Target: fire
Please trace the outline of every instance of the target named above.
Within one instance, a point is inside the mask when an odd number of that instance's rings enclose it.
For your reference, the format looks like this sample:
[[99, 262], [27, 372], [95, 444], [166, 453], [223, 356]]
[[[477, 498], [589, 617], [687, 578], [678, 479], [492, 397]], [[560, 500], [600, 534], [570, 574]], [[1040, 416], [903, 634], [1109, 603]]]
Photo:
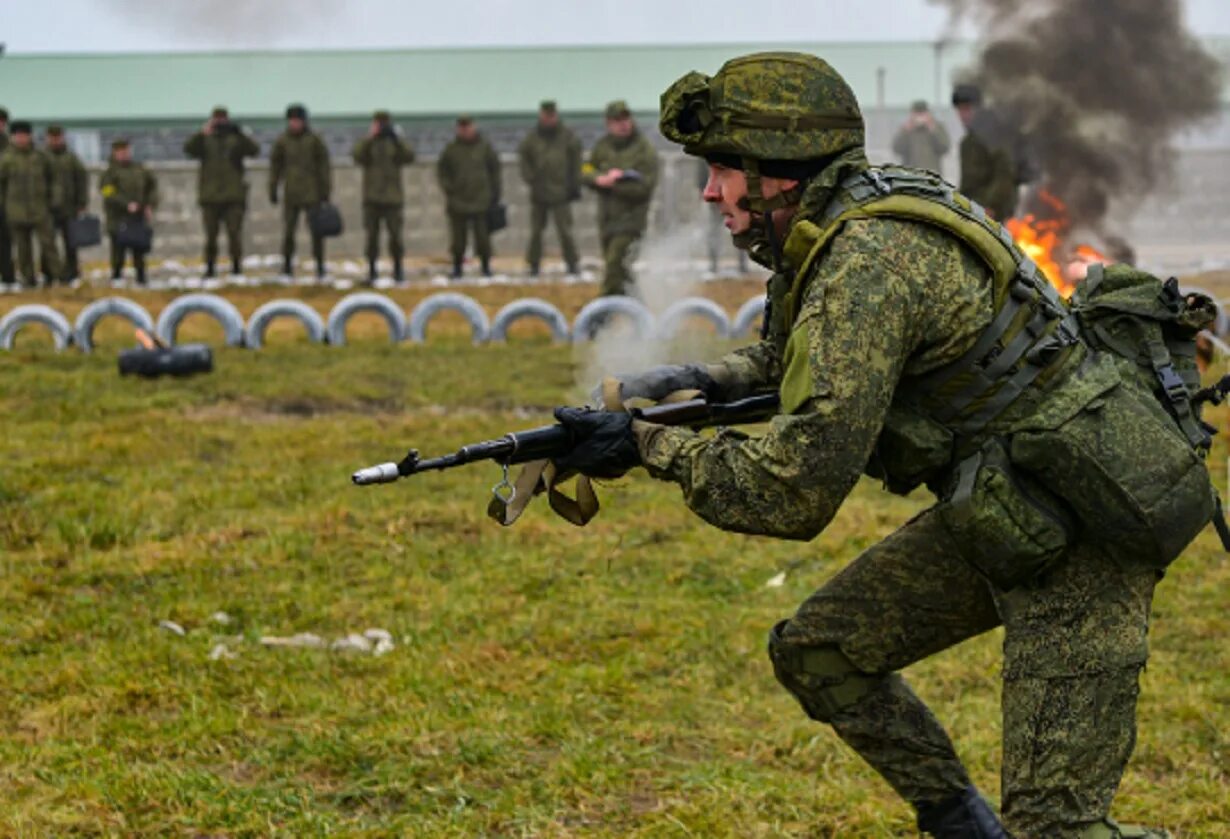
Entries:
[[1070, 225], [1066, 206], [1057, 196], [1045, 189], [1040, 189], [1035, 197], [1048, 217], [1043, 218], [1033, 213], [1006, 220], [1005, 226], [1023, 252], [1030, 258], [1064, 298], [1070, 297], [1078, 283], [1083, 280], [1091, 264], [1109, 262], [1108, 257], [1089, 245], [1081, 244], [1072, 249], [1066, 240]]

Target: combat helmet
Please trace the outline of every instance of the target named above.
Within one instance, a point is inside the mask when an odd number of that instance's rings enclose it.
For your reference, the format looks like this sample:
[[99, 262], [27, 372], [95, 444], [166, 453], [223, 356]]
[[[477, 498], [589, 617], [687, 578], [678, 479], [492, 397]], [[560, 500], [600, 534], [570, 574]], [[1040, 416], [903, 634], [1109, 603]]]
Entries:
[[737, 166], [747, 174], [750, 210], [761, 214], [790, 203], [798, 197], [785, 194], [767, 200], [762, 197], [759, 182], [761, 174], [801, 180], [816, 172], [823, 162], [865, 144], [864, 122], [855, 95], [843, 78], [825, 61], [810, 54], [789, 52], [754, 53], [727, 61], [713, 77], [694, 71], [676, 81], [661, 97], [660, 131], [668, 139], [683, 146], [686, 153]]

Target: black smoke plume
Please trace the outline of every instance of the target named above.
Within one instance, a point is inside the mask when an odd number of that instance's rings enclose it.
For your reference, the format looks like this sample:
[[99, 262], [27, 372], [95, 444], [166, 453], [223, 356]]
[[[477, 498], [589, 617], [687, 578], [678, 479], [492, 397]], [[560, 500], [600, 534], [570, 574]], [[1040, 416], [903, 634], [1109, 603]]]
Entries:
[[955, 18], [972, 20], [981, 30], [982, 52], [969, 80], [981, 85], [988, 103], [1023, 132], [1042, 175], [1042, 183], [1067, 205], [1072, 225], [1100, 232], [1112, 199], [1131, 201], [1148, 193], [1168, 174], [1174, 155], [1170, 142], [1177, 132], [1219, 112], [1223, 68], [1184, 27], [1181, 0], [931, 0], [950, 8]]

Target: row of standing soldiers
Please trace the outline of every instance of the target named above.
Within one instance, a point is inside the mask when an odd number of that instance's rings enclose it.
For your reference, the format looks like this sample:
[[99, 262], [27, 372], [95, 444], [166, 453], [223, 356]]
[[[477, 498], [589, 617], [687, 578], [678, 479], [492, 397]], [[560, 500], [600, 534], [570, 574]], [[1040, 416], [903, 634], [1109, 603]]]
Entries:
[[[658, 158], [623, 101], [612, 102], [605, 111], [607, 134], [597, 142], [585, 161], [577, 135], [562, 123], [554, 101], [542, 102], [537, 124], [519, 146], [520, 173], [530, 190], [530, 236], [526, 258], [531, 275], [540, 273], [545, 226], [553, 221], [569, 274], [579, 272], [579, 255], [573, 232], [571, 206], [586, 186], [598, 194], [600, 236], [605, 266], [604, 293], [626, 292], [633, 250], [647, 226], [648, 208], [658, 176]], [[78, 278], [77, 258], [66, 233], [69, 222], [86, 211], [89, 177], [80, 159], [69, 149], [60, 126], [48, 127], [44, 150], [34, 148], [30, 123], [14, 122], [11, 152], [0, 157], [0, 205], [5, 211], [0, 261], [9, 253], [8, 237], [16, 244], [21, 277], [32, 285], [36, 278], [32, 239], [38, 238], [42, 271], [50, 278], [70, 282]], [[233, 273], [242, 273], [242, 230], [248, 204], [245, 160], [260, 154], [259, 144], [218, 106], [203, 127], [184, 143], [185, 155], [200, 162], [197, 193], [205, 232], [204, 275], [212, 278], [217, 272], [220, 232], [226, 230]], [[499, 156], [471, 118], [463, 115], [456, 120], [456, 135], [439, 157], [435, 173], [446, 198], [453, 277], [460, 277], [470, 236], [484, 276], [491, 274], [491, 223], [498, 219], [502, 190]], [[299, 217], [306, 218], [318, 277], [325, 274], [324, 241], [311, 218], [332, 196], [332, 176], [328, 146], [310, 126], [305, 106], [293, 105], [286, 110], [287, 128], [275, 141], [270, 156], [268, 199], [283, 209], [283, 274], [292, 275]], [[376, 111], [367, 136], [355, 143], [352, 156], [362, 171], [362, 207], [370, 281], [376, 279], [381, 227], [386, 231], [395, 280], [403, 280], [405, 197], [401, 170], [416, 159], [414, 150], [394, 126], [388, 111]], [[100, 185], [112, 240], [112, 275], [118, 279], [128, 252], [132, 254], [139, 284], [145, 281], [145, 248], [126, 246], [116, 229], [131, 223], [150, 224], [157, 201], [157, 180], [147, 168], [133, 161], [127, 141], [115, 141]], [[7, 115], [0, 111], [0, 151], [8, 144]], [[61, 259], [54, 241], [57, 229], [65, 236], [65, 259]], [[13, 282], [13, 265], [5, 267], [4, 282]]]
[[[39, 267], [47, 278], [69, 283], [79, 278], [78, 256], [68, 227], [85, 212], [89, 199], [89, 177], [83, 162], [68, 148], [62, 126], [52, 125], [47, 128], [44, 148], [36, 148], [30, 122], [14, 121], [9, 132], [7, 112], [0, 108], [0, 282], [13, 286], [19, 276], [27, 285], [34, 285], [37, 276], [33, 244], [38, 241]], [[133, 162], [127, 141], [114, 142], [111, 160], [99, 182], [111, 245], [112, 275], [118, 278], [127, 249], [132, 251], [139, 278], [144, 280], [144, 250], [125, 244], [121, 231], [137, 222], [148, 226], [158, 199], [156, 178], [146, 168]], [[57, 245], [57, 236], [64, 241], [63, 255]]]

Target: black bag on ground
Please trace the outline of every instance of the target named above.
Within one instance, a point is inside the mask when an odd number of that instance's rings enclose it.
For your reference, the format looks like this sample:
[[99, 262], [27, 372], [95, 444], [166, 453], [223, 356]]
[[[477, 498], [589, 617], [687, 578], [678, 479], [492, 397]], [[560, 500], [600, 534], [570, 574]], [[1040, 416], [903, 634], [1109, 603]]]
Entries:
[[339, 210], [336, 205], [328, 202], [322, 202], [308, 211], [308, 221], [311, 232], [317, 237], [326, 238], [339, 236], [343, 231], [343, 221]]
[[136, 375], [148, 378], [153, 378], [165, 375], [182, 376], [212, 371], [212, 353], [208, 345], [196, 343], [176, 346], [168, 348], [134, 348], [121, 351], [118, 359], [120, 375]]
[[153, 228], [140, 217], [128, 217], [121, 220], [117, 226], [114, 238], [117, 245], [123, 248], [129, 248], [140, 253], [147, 253], [152, 249], [153, 233]]
[[490, 206], [486, 213], [488, 230], [491, 234], [504, 229], [508, 226], [506, 205], [502, 203], [497, 203]]
[[75, 249], [79, 249], [100, 244], [102, 240], [102, 231], [101, 222], [98, 216], [91, 214], [83, 214], [83, 215], [69, 219], [67, 223], [67, 240], [69, 245]]

